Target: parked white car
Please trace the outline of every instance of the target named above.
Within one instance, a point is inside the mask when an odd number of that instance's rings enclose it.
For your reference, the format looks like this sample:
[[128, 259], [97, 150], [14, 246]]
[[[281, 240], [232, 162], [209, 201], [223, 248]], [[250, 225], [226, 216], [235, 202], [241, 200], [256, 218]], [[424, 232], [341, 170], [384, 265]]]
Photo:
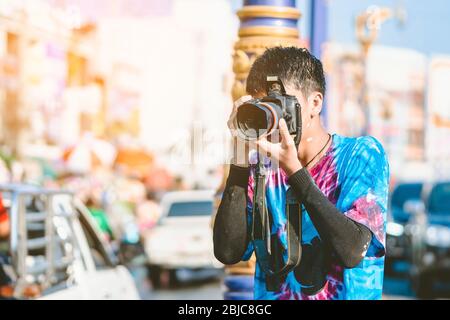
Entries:
[[31, 286], [39, 287], [38, 299], [140, 299], [136, 286], [130, 273], [124, 266], [119, 265], [111, 247], [103, 239], [90, 213], [85, 206], [70, 193], [47, 190], [35, 187], [20, 185], [4, 185], [0, 187], [5, 207], [8, 211], [11, 228], [7, 252], [10, 256], [12, 278], [14, 282], [14, 298], [26, 298], [25, 291]]
[[193, 270], [213, 268], [222, 268], [222, 264], [214, 257], [211, 223], [211, 219], [213, 208], [213, 200], [214, 190], [204, 191], [184, 191], [167, 193], [161, 201], [162, 215], [158, 224], [145, 237], [145, 246], [149, 261], [149, 275], [154, 287], [160, 286], [164, 274], [168, 274], [169, 285], [177, 283], [177, 276], [176, 271], [180, 269], [189, 269]]

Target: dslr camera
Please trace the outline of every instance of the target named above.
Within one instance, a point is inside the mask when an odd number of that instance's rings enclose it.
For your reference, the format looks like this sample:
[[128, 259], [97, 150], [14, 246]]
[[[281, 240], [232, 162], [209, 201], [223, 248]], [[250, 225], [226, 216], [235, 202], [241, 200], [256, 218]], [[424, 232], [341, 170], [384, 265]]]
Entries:
[[287, 95], [283, 84], [278, 76], [267, 76], [266, 87], [267, 96], [259, 99], [253, 99], [245, 103], [238, 107], [234, 126], [237, 130], [237, 134], [243, 139], [249, 141], [256, 140], [264, 136], [270, 136], [278, 127], [279, 121], [281, 118], [285, 119], [290, 134], [295, 136], [294, 141], [297, 146], [301, 138], [301, 108], [300, 104], [295, 96]]

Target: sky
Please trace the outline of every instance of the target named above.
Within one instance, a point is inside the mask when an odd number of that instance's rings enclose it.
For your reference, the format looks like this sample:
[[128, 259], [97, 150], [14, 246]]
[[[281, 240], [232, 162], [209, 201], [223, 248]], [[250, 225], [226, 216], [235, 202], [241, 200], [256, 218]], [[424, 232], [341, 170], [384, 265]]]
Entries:
[[[328, 40], [347, 44], [356, 43], [354, 24], [356, 16], [372, 5], [392, 8], [398, 15], [396, 16], [406, 18], [402, 24], [398, 18], [387, 21], [383, 24], [376, 44], [413, 49], [428, 55], [450, 54], [450, 43], [448, 34], [450, 30], [450, 0], [434, 0], [430, 1], [418, 0], [327, 0], [329, 5]], [[313, 0], [297, 0], [297, 6], [303, 14], [299, 24], [302, 37], [309, 37], [310, 27], [310, 7]], [[242, 0], [231, 0], [233, 9], [238, 10], [242, 5]]]
[[372, 5], [394, 8], [401, 8], [402, 15], [406, 14], [405, 22], [402, 24], [399, 19], [389, 20], [382, 25], [377, 43], [382, 45], [400, 47], [413, 49], [429, 55], [450, 54], [450, 43], [448, 34], [450, 31], [450, 1], [446, 0], [434, 0], [430, 1], [416, 0], [341, 0], [329, 0], [330, 9], [329, 12], [329, 39], [335, 41], [343, 43], [351, 43], [355, 42], [354, 28], [354, 20], [358, 13], [362, 12], [367, 8]]

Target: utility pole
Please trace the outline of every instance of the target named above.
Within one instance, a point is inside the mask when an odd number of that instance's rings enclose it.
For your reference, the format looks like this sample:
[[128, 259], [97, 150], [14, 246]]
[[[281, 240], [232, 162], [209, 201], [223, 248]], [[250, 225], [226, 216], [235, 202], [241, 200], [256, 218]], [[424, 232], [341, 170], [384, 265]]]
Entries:
[[362, 130], [362, 135], [370, 135], [370, 120], [371, 122], [367, 80], [367, 61], [369, 52], [373, 44], [377, 40], [382, 23], [393, 17], [393, 12], [390, 8], [371, 6], [365, 11], [357, 16], [356, 21], [356, 36], [359, 42], [361, 53], [361, 58], [363, 66], [363, 71], [362, 88], [360, 97], [360, 101], [364, 116], [364, 122]]
[[246, 79], [253, 63], [267, 48], [278, 46], [296, 46], [301, 47], [305, 46], [300, 37], [298, 25], [298, 21], [301, 15], [296, 6], [296, 0], [244, 0], [244, 5], [237, 13], [240, 20], [239, 38], [234, 47], [233, 66], [233, 71], [235, 74], [235, 81], [232, 90], [232, 96], [234, 101], [243, 96], [246, 95], [245, 88]]

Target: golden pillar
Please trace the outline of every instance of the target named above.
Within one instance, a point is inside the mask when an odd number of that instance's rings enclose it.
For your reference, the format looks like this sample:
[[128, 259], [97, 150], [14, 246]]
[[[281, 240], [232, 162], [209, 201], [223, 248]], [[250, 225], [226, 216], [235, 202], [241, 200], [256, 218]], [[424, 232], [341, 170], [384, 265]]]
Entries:
[[[232, 97], [234, 101], [247, 94], [245, 89], [247, 76], [253, 63], [267, 48], [279, 46], [289, 46], [306, 47], [305, 43], [300, 39], [298, 21], [301, 15], [299, 10], [297, 9], [295, 0], [245, 0], [243, 8], [237, 12], [240, 21], [239, 38], [234, 47], [233, 66], [233, 71], [235, 75], [235, 80], [232, 89]], [[254, 255], [249, 261], [230, 266], [226, 266], [225, 270], [227, 277], [253, 277], [256, 260]], [[233, 292], [233, 288], [228, 287], [225, 293], [225, 299], [251, 299], [253, 288], [248, 288], [248, 292]], [[218, 205], [226, 182], [227, 174], [225, 174], [222, 184], [217, 193], [216, 206]], [[228, 173], [228, 167], [224, 171]], [[248, 283], [248, 280], [241, 280]]]
[[247, 76], [254, 61], [260, 55], [268, 48], [278, 46], [294, 46], [305, 47], [304, 43], [300, 40], [300, 36], [298, 26], [298, 21], [301, 15], [299, 10], [297, 9], [295, 0], [249, 0], [244, 2], [243, 8], [237, 12], [240, 21], [239, 38], [234, 47], [233, 66], [233, 71], [235, 74], [235, 81], [233, 85], [232, 92], [233, 101], [240, 97], [246, 95], [245, 88]]

